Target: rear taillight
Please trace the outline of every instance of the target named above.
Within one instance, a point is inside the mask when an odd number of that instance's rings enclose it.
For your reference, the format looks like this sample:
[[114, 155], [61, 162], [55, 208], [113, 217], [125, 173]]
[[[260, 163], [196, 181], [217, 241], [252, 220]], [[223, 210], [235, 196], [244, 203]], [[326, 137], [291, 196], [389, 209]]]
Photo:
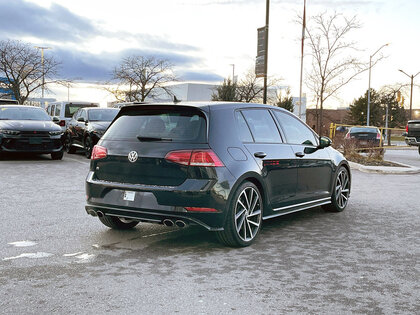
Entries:
[[166, 153], [165, 160], [175, 163], [190, 166], [213, 167], [219, 167], [224, 165], [214, 152], [211, 150], [182, 150], [178, 151], [173, 151]]
[[102, 159], [107, 157], [107, 149], [104, 147], [97, 145], [96, 144], [93, 148], [91, 156], [91, 160], [95, 160]]
[[60, 120], [58, 124], [60, 126], [65, 126], [66, 125], [65, 120]]
[[408, 134], [408, 123], [406, 126], [406, 131]]
[[186, 207], [184, 208], [188, 211], [203, 212], [217, 212], [217, 210], [213, 208], [209, 208], [193, 207]]
[[381, 134], [379, 133], [377, 133], [376, 138], [377, 140], [381, 139]]
[[345, 139], [350, 139], [350, 133], [348, 132], [345, 137]]

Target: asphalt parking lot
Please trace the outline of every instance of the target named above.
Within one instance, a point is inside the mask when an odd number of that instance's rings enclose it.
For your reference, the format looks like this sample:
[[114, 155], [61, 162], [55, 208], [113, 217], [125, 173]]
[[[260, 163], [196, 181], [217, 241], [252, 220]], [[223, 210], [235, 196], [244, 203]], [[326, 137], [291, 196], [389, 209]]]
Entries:
[[180, 229], [142, 223], [131, 231], [111, 231], [94, 218], [86, 215], [84, 208], [84, 183], [89, 161], [80, 154], [64, 156], [63, 161], [51, 161], [49, 156], [4, 158], [0, 160], [0, 314], [71, 313], [77, 314], [104, 313], [131, 313], [154, 314], [171, 313], [218, 314], [222, 313], [257, 314], [309, 313], [318, 314], [415, 314], [420, 312], [420, 244], [419, 188], [420, 175], [396, 175], [370, 174], [354, 171], [351, 198], [347, 209], [341, 213], [326, 213], [319, 207], [264, 222], [264, 228], [256, 242], [251, 247], [238, 249], [227, 248], [219, 244], [214, 235], [197, 226]]

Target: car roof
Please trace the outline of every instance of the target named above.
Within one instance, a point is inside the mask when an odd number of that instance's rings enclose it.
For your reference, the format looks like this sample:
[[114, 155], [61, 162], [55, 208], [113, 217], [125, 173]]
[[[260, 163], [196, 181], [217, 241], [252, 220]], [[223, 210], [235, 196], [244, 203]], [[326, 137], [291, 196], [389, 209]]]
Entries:
[[41, 109], [43, 108], [35, 106], [25, 105], [9, 104], [11, 105], [0, 105], [1, 108], [35, 108], [43, 110]]
[[118, 108], [100, 107], [83, 107], [80, 109], [90, 110], [88, 111], [93, 110], [114, 110], [118, 111], [119, 110]]
[[125, 110], [132, 110], [136, 108], [148, 107], [157, 106], [170, 106], [191, 107], [198, 108], [204, 111], [215, 109], [250, 108], [258, 107], [263, 108], [273, 109], [273, 108], [281, 110], [281, 111], [290, 112], [282, 108], [276, 106], [264, 104], [254, 103], [231, 102], [215, 101], [207, 101], [205, 102], [179, 102], [175, 103], [171, 102], [153, 103], [141, 104], [135, 105], [131, 105], [126, 107], [122, 107], [121, 110], [125, 109]]

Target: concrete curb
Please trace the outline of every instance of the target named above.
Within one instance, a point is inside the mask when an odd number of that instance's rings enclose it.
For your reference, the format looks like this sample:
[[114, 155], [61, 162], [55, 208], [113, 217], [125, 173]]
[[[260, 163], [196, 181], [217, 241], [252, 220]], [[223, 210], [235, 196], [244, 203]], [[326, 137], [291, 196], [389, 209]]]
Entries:
[[401, 167], [381, 166], [367, 166], [360, 164], [354, 162], [348, 161], [349, 164], [352, 169], [356, 169], [363, 172], [368, 173], [394, 174], [416, 174], [420, 173], [420, 168], [415, 167], [401, 163], [397, 162], [391, 161], [390, 162], [401, 165]]

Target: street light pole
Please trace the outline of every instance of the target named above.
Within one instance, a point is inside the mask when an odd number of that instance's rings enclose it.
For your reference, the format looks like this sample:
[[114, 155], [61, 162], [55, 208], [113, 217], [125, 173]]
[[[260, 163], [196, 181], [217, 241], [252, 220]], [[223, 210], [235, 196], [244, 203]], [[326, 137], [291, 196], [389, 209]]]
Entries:
[[236, 83], [235, 82], [235, 64], [230, 64], [232, 67], [232, 84]]
[[420, 74], [420, 72], [414, 75], [409, 75], [405, 72], [402, 70], [400, 69], [398, 70], [408, 76], [411, 80], [411, 84], [410, 99], [410, 103], [409, 116], [409, 120], [413, 119], [412, 118], [412, 104], [413, 88], [413, 81], [415, 77], [419, 74]]
[[368, 91], [368, 96], [367, 113], [367, 124], [365, 125], [369, 126], [370, 120], [370, 92], [371, 80], [371, 76], [372, 58], [384, 47], [389, 45], [389, 43], [382, 45], [375, 53], [370, 56], [369, 65], [369, 74]]
[[45, 80], [45, 74], [44, 57], [44, 50], [47, 49], [51, 49], [51, 47], [36, 46], [34, 47], [40, 50], [41, 50], [41, 54], [42, 72], [42, 87], [41, 85], [42, 91], [42, 99], [44, 98]]

